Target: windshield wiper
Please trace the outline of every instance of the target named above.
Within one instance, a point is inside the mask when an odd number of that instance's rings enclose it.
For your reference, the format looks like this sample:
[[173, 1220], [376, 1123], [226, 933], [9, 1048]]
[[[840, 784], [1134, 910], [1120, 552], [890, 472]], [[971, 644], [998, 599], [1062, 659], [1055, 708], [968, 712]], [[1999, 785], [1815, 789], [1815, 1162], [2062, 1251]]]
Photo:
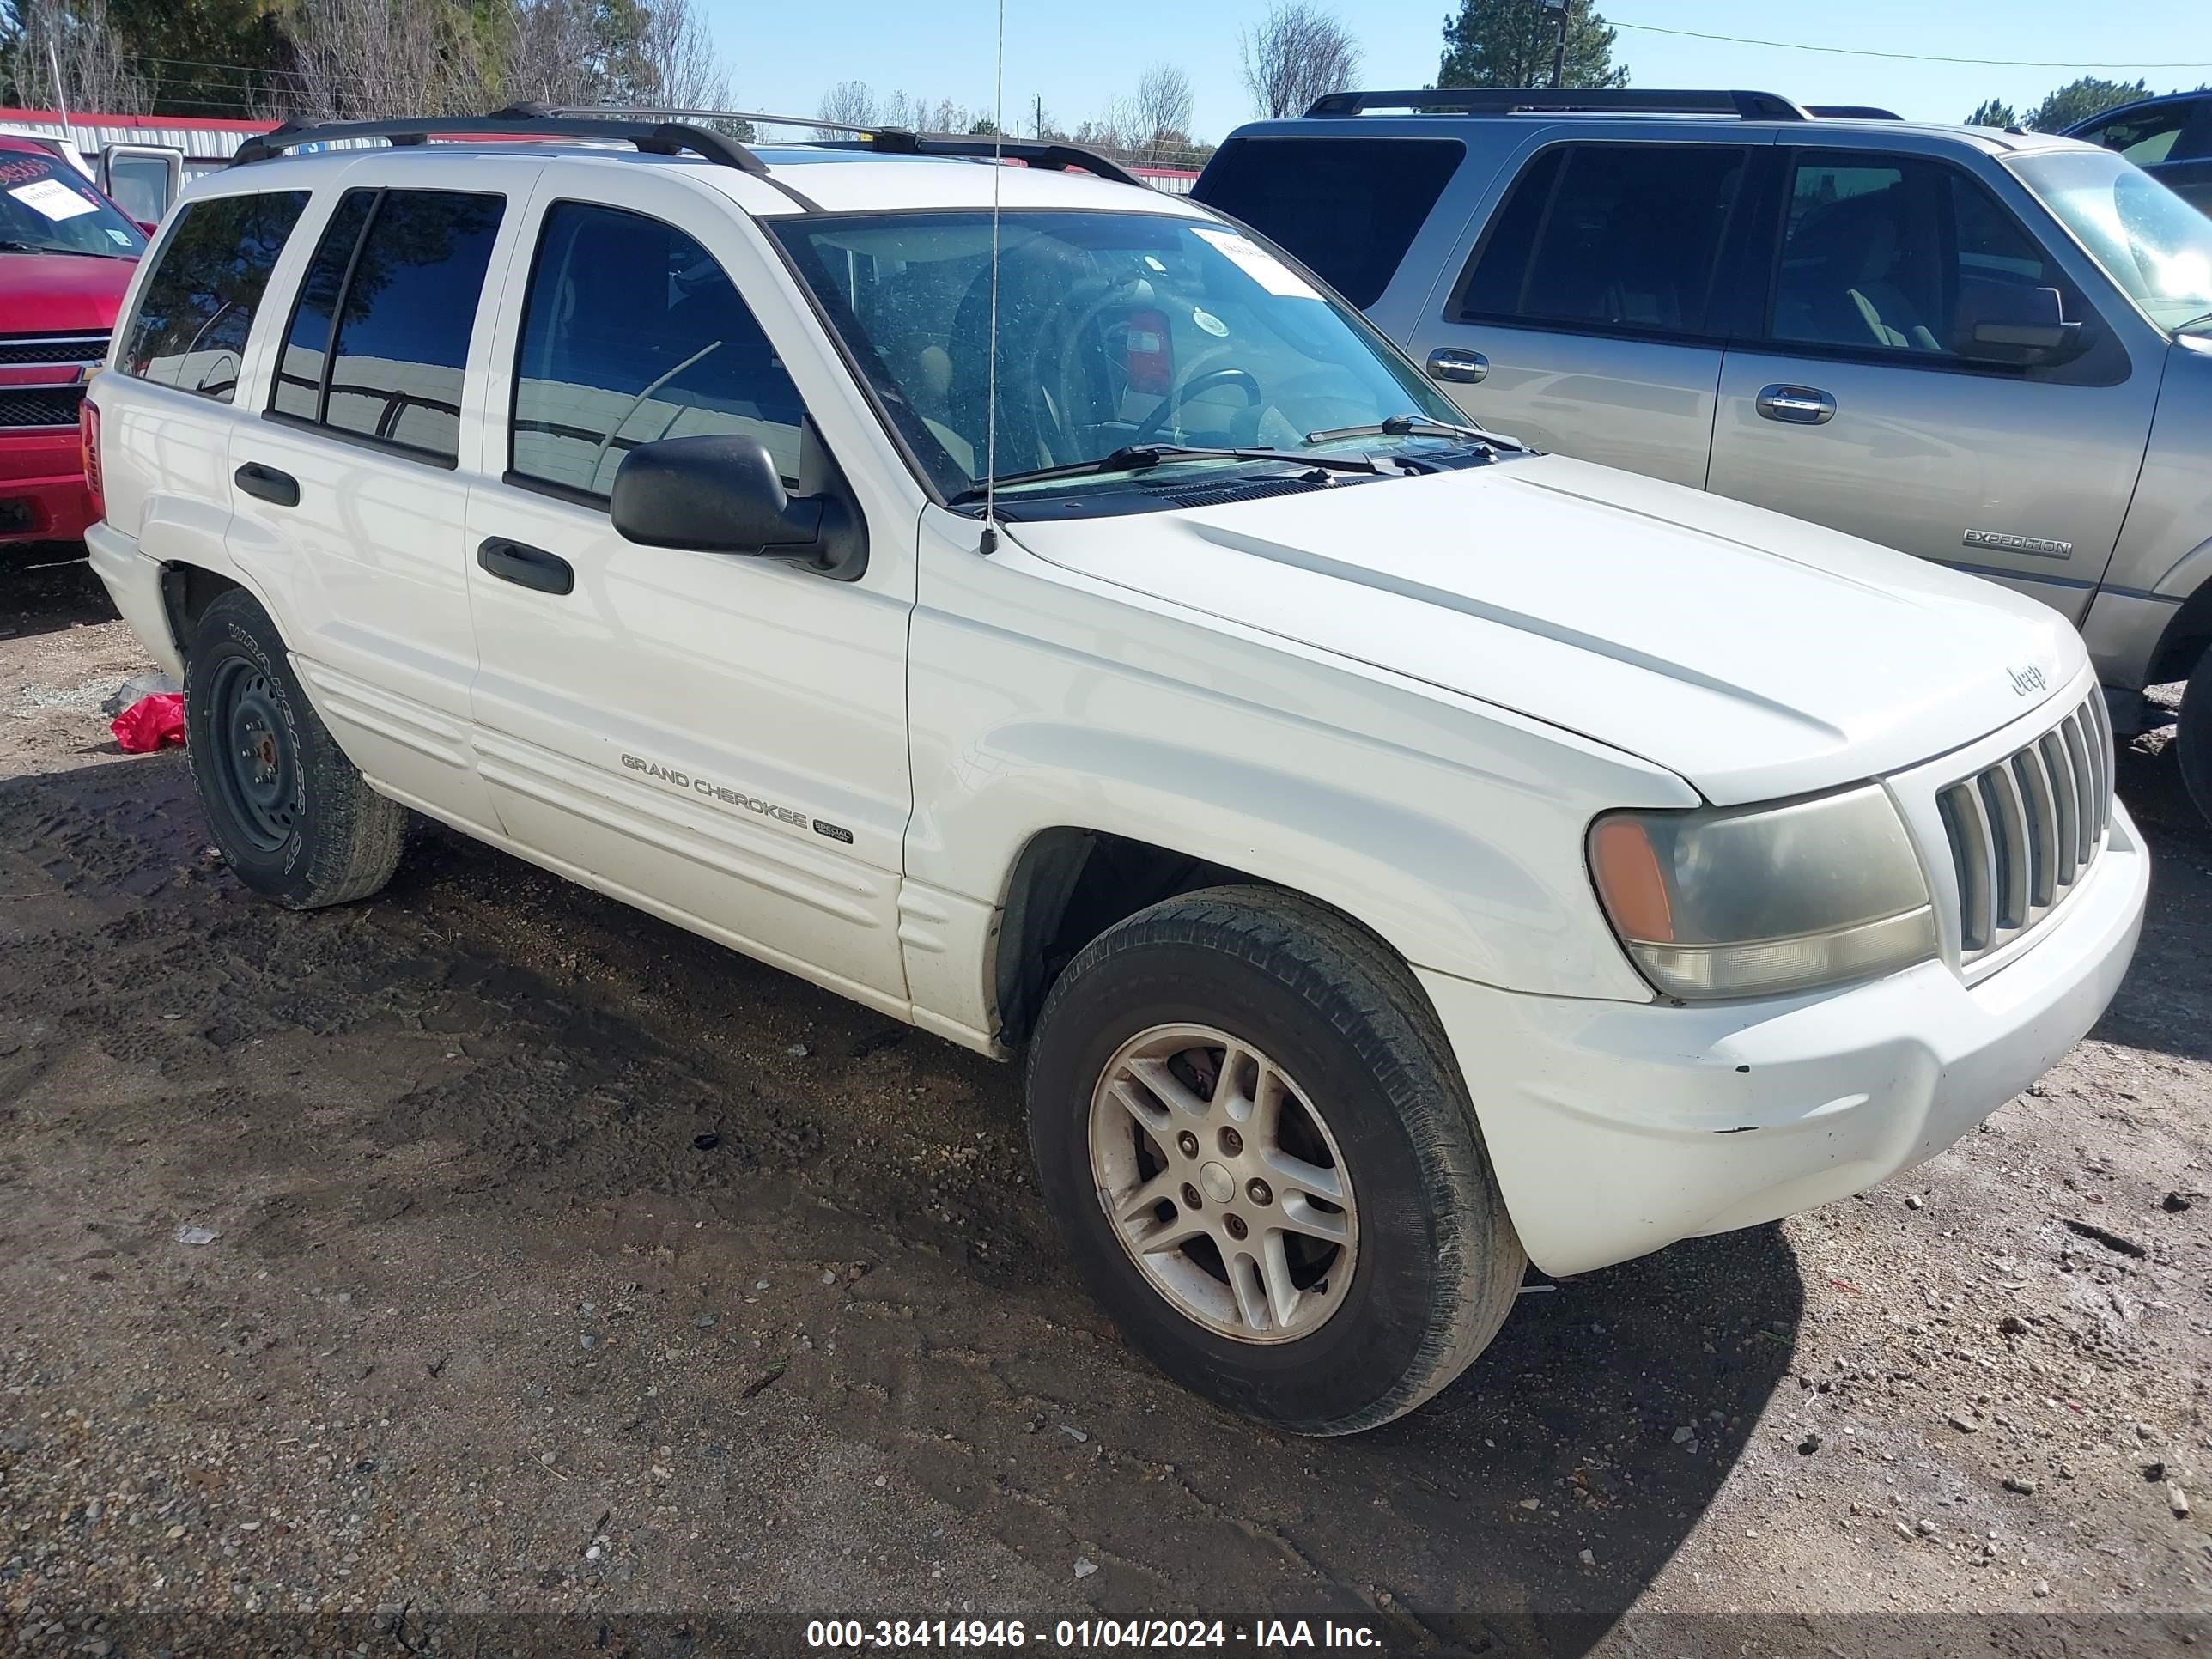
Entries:
[[1509, 440], [1479, 428], [1436, 421], [1412, 413], [1389, 416], [1381, 422], [1313, 432], [1306, 435], [1305, 443], [1317, 445], [1353, 437], [1374, 435], [1401, 436], [1425, 436], [1458, 439], [1487, 448], [1521, 447]]
[[2176, 325], [2172, 331], [2178, 333], [2188, 331], [2212, 323], [2212, 311]]
[[1317, 456], [1300, 452], [1261, 447], [1209, 447], [1167, 443], [1147, 443], [1125, 447], [1097, 459], [1002, 474], [963, 489], [948, 497], [948, 504], [957, 505], [984, 500], [988, 489], [1115, 472], [1145, 471], [1167, 461], [1190, 459], [1261, 460], [1286, 463], [1304, 469], [1379, 474], [1383, 470], [1373, 459], [1364, 456]]
[[131, 257], [123, 255], [110, 255], [98, 251], [58, 245], [29, 243], [17, 240], [0, 240], [0, 251], [40, 252], [104, 258]]

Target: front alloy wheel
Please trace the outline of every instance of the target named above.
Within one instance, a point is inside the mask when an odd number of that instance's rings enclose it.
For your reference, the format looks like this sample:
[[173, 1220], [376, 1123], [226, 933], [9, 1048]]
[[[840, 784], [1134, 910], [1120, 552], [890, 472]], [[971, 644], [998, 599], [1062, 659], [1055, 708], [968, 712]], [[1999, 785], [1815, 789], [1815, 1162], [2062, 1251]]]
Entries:
[[1053, 984], [1030, 1041], [1024, 1088], [1042, 1192], [1083, 1279], [1133, 1341], [1171, 1376], [1222, 1404], [1297, 1433], [1341, 1435], [1390, 1420], [1441, 1389], [1479, 1354], [1510, 1309], [1526, 1261], [1499, 1194], [1452, 1050], [1417, 979], [1376, 938], [1312, 899], [1260, 886], [1208, 889], [1164, 901], [1109, 927], [1080, 951]]
[[1352, 1193], [1334, 1138], [1307, 1094], [1264, 1052], [1224, 1032], [1196, 1024], [1154, 1026], [1127, 1042], [1103, 1073], [1091, 1104], [1090, 1158], [1101, 1202], [1139, 1271], [1170, 1304], [1205, 1328], [1241, 1342], [1292, 1341], [1321, 1327], [1343, 1306], [1357, 1260], [1358, 1223]]

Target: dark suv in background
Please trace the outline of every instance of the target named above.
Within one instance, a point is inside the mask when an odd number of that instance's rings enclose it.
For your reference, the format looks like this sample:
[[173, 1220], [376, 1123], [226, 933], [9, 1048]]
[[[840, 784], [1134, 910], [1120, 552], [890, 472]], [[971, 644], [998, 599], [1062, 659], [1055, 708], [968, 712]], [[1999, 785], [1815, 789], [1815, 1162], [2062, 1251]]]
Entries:
[[2148, 99], [2106, 111], [2065, 130], [2065, 135], [2119, 153], [2201, 210], [2212, 214], [2212, 89], [2203, 89]]

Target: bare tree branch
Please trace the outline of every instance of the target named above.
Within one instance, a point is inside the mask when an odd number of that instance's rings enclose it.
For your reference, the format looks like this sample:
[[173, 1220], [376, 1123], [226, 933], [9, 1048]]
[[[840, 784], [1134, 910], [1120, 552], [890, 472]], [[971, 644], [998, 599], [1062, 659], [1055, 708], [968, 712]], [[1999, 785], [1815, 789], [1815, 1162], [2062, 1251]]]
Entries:
[[[136, 70], [109, 16], [106, 0], [19, 0], [15, 11], [19, 27], [14, 41], [15, 95], [31, 108], [55, 109], [58, 92], [73, 116], [82, 112], [143, 113], [150, 108], [149, 88]], [[61, 83], [57, 89], [47, 55], [50, 44], [60, 70]]]
[[727, 75], [721, 64], [708, 28], [690, 0], [649, 0], [641, 45], [647, 68], [658, 86], [654, 96], [665, 106], [678, 108], [714, 109], [726, 107], [730, 99]]
[[1334, 15], [1307, 0], [1281, 0], [1260, 24], [1240, 34], [1243, 77], [1256, 114], [1264, 118], [1279, 118], [1301, 114], [1319, 95], [1357, 87], [1362, 60], [1361, 48]]
[[1194, 95], [1188, 74], [1177, 66], [1159, 63], [1146, 71], [1122, 118], [1129, 146], [1157, 156], [1190, 147], [1189, 130], [1194, 118]]
[[470, 41], [459, 39], [457, 12], [440, 0], [301, 0], [291, 23], [295, 59], [289, 113], [320, 119], [450, 114], [466, 111], [483, 103], [483, 66]]
[[[854, 126], [869, 126], [878, 123], [876, 96], [868, 83], [855, 79], [836, 83], [824, 94], [816, 112], [823, 120]], [[833, 129], [822, 129], [823, 137], [838, 137]]]

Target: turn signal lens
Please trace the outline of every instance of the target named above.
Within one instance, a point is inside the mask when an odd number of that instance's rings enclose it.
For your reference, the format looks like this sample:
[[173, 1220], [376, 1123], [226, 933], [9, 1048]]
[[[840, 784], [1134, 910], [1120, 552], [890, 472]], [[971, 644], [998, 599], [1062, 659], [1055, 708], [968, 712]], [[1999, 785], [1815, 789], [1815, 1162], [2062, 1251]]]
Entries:
[[1619, 931], [1638, 941], [1670, 942], [1674, 938], [1674, 926], [1666, 880], [1645, 823], [1634, 817], [1619, 816], [1599, 821], [1591, 832], [1590, 850], [1593, 872], [1607, 910]]
[[1784, 994], [1887, 974], [1934, 957], [1938, 943], [1927, 883], [1911, 839], [1886, 790], [1870, 785], [1832, 795], [1753, 809], [1611, 813], [1593, 823], [1587, 845], [1593, 881], [1606, 913], [1638, 969], [1665, 995], [1689, 1000]]

